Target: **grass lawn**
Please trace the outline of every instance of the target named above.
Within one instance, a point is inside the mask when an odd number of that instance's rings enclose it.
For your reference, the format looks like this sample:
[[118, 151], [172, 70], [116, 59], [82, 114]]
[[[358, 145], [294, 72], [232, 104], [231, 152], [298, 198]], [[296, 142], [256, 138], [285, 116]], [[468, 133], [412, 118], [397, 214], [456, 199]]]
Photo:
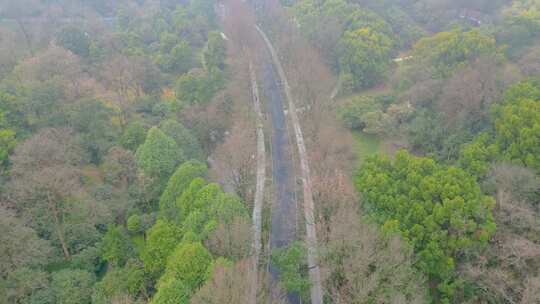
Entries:
[[360, 164], [369, 156], [377, 154], [382, 151], [381, 147], [382, 139], [374, 135], [366, 134], [362, 132], [355, 131], [353, 133], [354, 143], [353, 147], [354, 151], [358, 158]]

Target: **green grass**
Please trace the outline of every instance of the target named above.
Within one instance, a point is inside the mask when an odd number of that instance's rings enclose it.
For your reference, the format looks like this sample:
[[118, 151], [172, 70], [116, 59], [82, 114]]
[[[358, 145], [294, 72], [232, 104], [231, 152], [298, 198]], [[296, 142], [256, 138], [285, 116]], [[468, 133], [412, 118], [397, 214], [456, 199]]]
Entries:
[[355, 131], [353, 133], [354, 143], [353, 148], [355, 153], [358, 158], [360, 164], [368, 157], [377, 154], [381, 152], [381, 146], [382, 140], [377, 136]]

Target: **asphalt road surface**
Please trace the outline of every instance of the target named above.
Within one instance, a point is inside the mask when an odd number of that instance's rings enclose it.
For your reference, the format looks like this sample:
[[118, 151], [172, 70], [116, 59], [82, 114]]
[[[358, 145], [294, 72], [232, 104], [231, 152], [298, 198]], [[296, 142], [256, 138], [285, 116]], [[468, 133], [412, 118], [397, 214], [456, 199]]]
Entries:
[[[266, 50], [264, 56], [261, 56], [264, 61], [262, 64], [263, 68], [263, 74], [262, 85], [265, 99], [266, 111], [271, 122], [271, 141], [273, 188], [273, 199], [271, 222], [270, 248], [273, 249], [286, 247], [296, 239], [296, 228], [297, 208], [295, 192], [295, 176], [293, 160], [292, 147], [287, 129], [286, 117], [284, 113], [284, 96], [279, 84], [279, 77], [272, 63], [272, 60], [269, 52]], [[299, 295], [295, 293], [290, 293], [286, 296], [291, 304], [296, 304], [300, 303]], [[270, 263], [270, 273], [275, 281], [279, 281], [279, 271]]]

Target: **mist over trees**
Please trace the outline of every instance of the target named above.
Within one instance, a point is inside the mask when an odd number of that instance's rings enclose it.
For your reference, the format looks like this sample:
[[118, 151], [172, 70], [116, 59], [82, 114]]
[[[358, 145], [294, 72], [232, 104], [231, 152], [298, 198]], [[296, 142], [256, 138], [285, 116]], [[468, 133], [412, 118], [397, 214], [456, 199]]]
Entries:
[[[315, 206], [313, 222], [317, 233], [317, 265], [321, 270], [324, 303], [540, 303], [540, 2], [536, 0], [271, 0], [259, 1], [173, 0], [0, 0], [0, 304], [88, 304], [249, 303], [253, 266], [258, 269], [256, 297], [260, 303], [287, 303], [287, 295], [295, 295], [310, 303], [309, 249], [301, 227], [289, 246], [270, 249], [274, 186], [271, 173], [266, 178], [262, 223], [262, 254], [258, 265], [252, 266], [253, 213], [257, 168], [257, 120], [253, 111], [250, 66], [261, 83], [268, 81], [274, 67], [265, 64], [267, 51], [254, 26], [262, 28], [275, 46], [288, 78], [305, 139]], [[298, 212], [297, 226], [303, 227], [301, 184], [296, 151], [290, 151]], [[264, 130], [271, 139], [270, 103], [260, 83]], [[276, 127], [291, 131], [289, 108], [285, 106], [286, 125]], [[272, 159], [267, 155], [267, 172], [272, 168]], [[272, 141], [266, 141], [266, 151], [272, 151]], [[275, 94], [284, 94], [278, 84]]]

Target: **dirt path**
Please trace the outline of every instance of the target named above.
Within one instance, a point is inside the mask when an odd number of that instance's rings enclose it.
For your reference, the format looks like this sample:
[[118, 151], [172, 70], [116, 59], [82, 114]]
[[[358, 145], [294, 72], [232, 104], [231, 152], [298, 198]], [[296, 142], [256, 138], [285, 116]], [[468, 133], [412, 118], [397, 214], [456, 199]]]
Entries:
[[[310, 279], [312, 284], [310, 293], [312, 304], [322, 304], [322, 292], [320, 270], [317, 261], [317, 241], [314, 214], [314, 206], [309, 166], [304, 140], [295, 106], [287, 79], [277, 54], [270, 41], [262, 30], [256, 25], [257, 30], [265, 42], [270, 53], [282, 85], [281, 86], [288, 102], [289, 109], [289, 113], [294, 131], [300, 162], [300, 166], [302, 177], [304, 202], [304, 213], [306, 228], [306, 243], [308, 254], [308, 263]], [[271, 227], [274, 228], [274, 222]]]

